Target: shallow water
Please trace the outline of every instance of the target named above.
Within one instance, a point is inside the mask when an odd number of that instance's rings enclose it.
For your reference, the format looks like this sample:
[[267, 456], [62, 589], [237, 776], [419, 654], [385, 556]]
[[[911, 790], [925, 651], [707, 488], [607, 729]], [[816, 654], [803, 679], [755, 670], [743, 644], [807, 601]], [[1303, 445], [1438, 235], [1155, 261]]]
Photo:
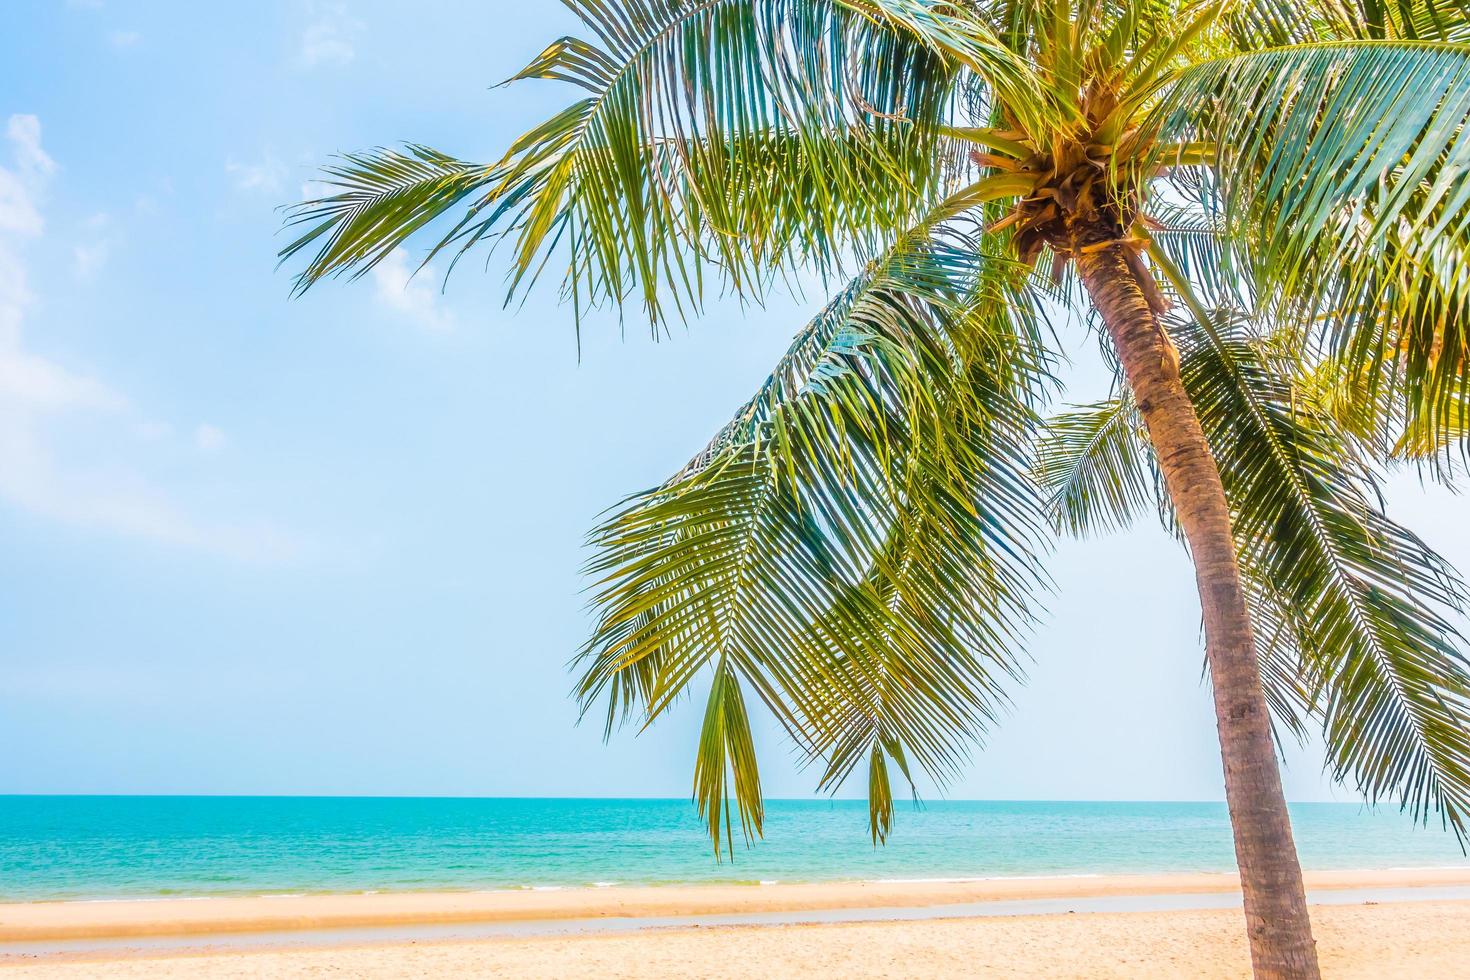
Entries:
[[[770, 801], [765, 840], [718, 864], [690, 802], [678, 800], [143, 797], [0, 797], [0, 901], [455, 889], [543, 888], [664, 883], [919, 879], [1232, 870], [1233, 856], [1224, 804], [1036, 802], [936, 802], [917, 809], [901, 807], [889, 845], [874, 849], [866, 833], [866, 805], [860, 801]], [[1299, 804], [1291, 810], [1302, 863], [1311, 870], [1470, 865], [1451, 833], [1417, 826], [1398, 812], [1372, 812], [1353, 804]]]

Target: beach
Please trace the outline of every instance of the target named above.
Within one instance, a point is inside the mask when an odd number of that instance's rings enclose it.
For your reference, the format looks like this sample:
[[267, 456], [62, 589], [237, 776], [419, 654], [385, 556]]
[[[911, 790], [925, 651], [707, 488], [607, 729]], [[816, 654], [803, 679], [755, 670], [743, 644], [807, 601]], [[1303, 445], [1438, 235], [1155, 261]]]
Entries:
[[[1226, 812], [1221, 804], [942, 801], [904, 814], [903, 833], [881, 849], [862, 836], [863, 802], [771, 802], [769, 839], [716, 861], [687, 801], [418, 799], [0, 797], [0, 978], [607, 976], [648, 977], [753, 976], [1241, 977], [1248, 963]], [[1470, 867], [1449, 836], [1413, 827], [1399, 815], [1321, 803], [1294, 807], [1294, 823], [1309, 869], [1305, 878], [1328, 976], [1453, 977], [1470, 958]]]
[[[220, 978], [409, 977], [691, 977], [790, 976], [1080, 978], [1243, 978], [1249, 976], [1247, 951], [1238, 911], [1135, 913], [891, 923], [684, 930], [635, 935], [376, 945], [314, 950], [238, 950], [166, 957], [142, 956], [0, 967], [0, 975], [31, 980]], [[1314, 921], [1325, 976], [1373, 980], [1397, 977], [1462, 977], [1470, 957], [1470, 903], [1427, 903], [1401, 906], [1327, 907], [1315, 910]]]
[[[226, 898], [203, 900], [29, 903], [0, 905], [0, 971], [17, 978], [248, 977], [525, 976], [828, 976], [1243, 977], [1249, 971], [1238, 908], [1187, 908], [1189, 902], [1231, 902], [1237, 885], [1231, 875], [1146, 875], [935, 882], [864, 882], [754, 886], [682, 886], [544, 891]], [[1470, 961], [1470, 900], [1436, 897], [1470, 886], [1470, 868], [1308, 874], [1314, 920], [1327, 974], [1335, 977], [1454, 976]], [[725, 924], [720, 916], [770, 916], [770, 924]], [[806, 921], [846, 909], [868, 921]], [[1048, 914], [1024, 914], [1028, 903], [1058, 902]], [[496, 922], [503, 932], [489, 937], [474, 932]]]

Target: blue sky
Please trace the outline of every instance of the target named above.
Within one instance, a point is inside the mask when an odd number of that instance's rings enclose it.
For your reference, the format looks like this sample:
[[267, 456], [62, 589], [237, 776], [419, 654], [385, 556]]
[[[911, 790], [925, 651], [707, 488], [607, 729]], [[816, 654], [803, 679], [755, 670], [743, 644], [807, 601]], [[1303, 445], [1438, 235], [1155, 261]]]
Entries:
[[[570, 98], [553, 83], [489, 89], [574, 25], [559, 4], [283, 0], [243, 5], [26, 0], [6, 6], [0, 47], [0, 607], [0, 792], [181, 792], [679, 796], [687, 793], [697, 712], [684, 709], [648, 734], [601, 743], [599, 725], [576, 727], [565, 664], [585, 635], [581, 538], [600, 510], [676, 469], [749, 394], [821, 297], [791, 298], [754, 311], [726, 302], [664, 343], [608, 315], [585, 323], [579, 364], [569, 312], [543, 287], [521, 309], [503, 311], [501, 271], [465, 263], [442, 296], [433, 275], [406, 282], [409, 253], [355, 284], [329, 283], [296, 302], [274, 260], [281, 217], [329, 154], [409, 139], [482, 161]], [[1222, 791], [1190, 569], [1179, 549], [1152, 525], [1059, 548], [1051, 565], [1059, 586], [1013, 714], [950, 794], [978, 798], [1220, 799]], [[1460, 501], [1395, 480], [1396, 515], [1470, 567], [1470, 535]], [[775, 796], [805, 796], [813, 783], [770, 727], [762, 732], [767, 789]], [[1286, 784], [1293, 799], [1331, 799], [1314, 749], [1292, 753]], [[1079, 401], [1096, 394], [1095, 347], [1074, 329]]]

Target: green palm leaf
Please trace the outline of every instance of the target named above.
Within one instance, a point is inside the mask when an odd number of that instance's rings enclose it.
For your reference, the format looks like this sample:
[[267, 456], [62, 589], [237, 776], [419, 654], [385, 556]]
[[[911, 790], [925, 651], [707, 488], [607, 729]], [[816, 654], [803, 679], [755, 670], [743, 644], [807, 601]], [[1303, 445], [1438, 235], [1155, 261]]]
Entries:
[[299, 204], [286, 212], [289, 226], [307, 226], [279, 253], [282, 263], [315, 245], [316, 253], [295, 280], [298, 294], [326, 275], [347, 272], [355, 277], [364, 274], [412, 235], [437, 217], [494, 183], [500, 176], [496, 168], [467, 163], [423, 146], [409, 145], [404, 152], [386, 149], [344, 156], [339, 164], [326, 167], [317, 181], [340, 189], [337, 194]]
[[1130, 526], [1139, 509], [1156, 503], [1158, 493], [1147, 435], [1130, 399], [1116, 398], [1063, 412], [1048, 420], [1043, 438], [1037, 444], [1035, 471], [1038, 483], [1047, 494], [1054, 527], [1081, 538], [1094, 530], [1119, 530]]
[[1249, 49], [1325, 40], [1395, 40], [1464, 41], [1470, 33], [1470, 7], [1459, 0], [1361, 0], [1345, 3], [1338, 0], [1249, 0], [1231, 6], [1228, 17], [1232, 35], [1243, 48]]
[[[367, 267], [382, 254], [350, 247], [372, 229], [394, 244], [432, 218], [468, 202], [468, 210], [435, 247], [462, 253], [485, 241], [512, 240], [512, 290], [566, 257], [565, 288], [579, 306], [637, 300], [655, 323], [669, 302], [685, 312], [700, 306], [711, 267], [727, 286], [758, 297], [779, 269], [803, 264], [829, 273], [849, 254], [877, 255], [949, 186], [965, 162], [960, 144], [939, 135], [955, 108], [957, 81], [978, 71], [1007, 92], [1032, 84], [1031, 72], [976, 21], [946, 13], [947, 6], [926, 0], [565, 0], [597, 39], [561, 38], [510, 80], [549, 79], [572, 83], [589, 93], [516, 141], [498, 166], [484, 169], [473, 200], [439, 194], [426, 201], [420, 214], [337, 230], [352, 217], [327, 201], [302, 204], [295, 217], [320, 222], [283, 252], [283, 258], [332, 233], [300, 278], [302, 287], [330, 272]], [[340, 178], [354, 197], [372, 193], [403, 165], [403, 154], [382, 151], [355, 157]]]
[[[670, 483], [634, 498], [596, 532], [599, 624], [583, 658], [582, 703], [606, 698], [609, 716], [654, 720], [707, 669], [755, 691], [810, 757], [825, 759], [822, 786], [835, 787], [866, 759], [875, 838], [892, 822], [886, 759], [906, 770], [911, 760], [942, 779], [1002, 703], [995, 675], [1014, 672], [1014, 639], [1027, 623], [1027, 598], [1039, 579], [1034, 557], [1041, 543], [1039, 502], [1027, 475], [1024, 437], [1033, 421], [1025, 395], [1038, 368], [1029, 338], [1016, 333], [1009, 306], [1024, 275], [951, 240], [949, 231], [908, 238], [865, 272], [804, 330], [771, 380], [701, 455]], [[730, 836], [723, 781], [702, 754], [695, 792], [715, 842]], [[754, 769], [732, 780], [743, 827], [760, 832]], [[703, 746], [726, 744], [709, 733]], [[727, 752], [731, 771], [743, 762]]]
[[554, 78], [575, 82], [591, 94], [515, 144], [507, 156], [508, 176], [483, 214], [467, 219], [451, 238], [464, 250], [503, 226], [514, 238], [516, 280], [538, 271], [545, 252], [563, 241], [570, 254], [567, 287], [581, 303], [620, 302], [635, 295], [657, 321], [664, 286], [676, 302], [699, 305], [702, 261], [716, 262], [735, 287], [758, 292], [772, 268], [812, 255], [829, 261], [847, 246], [874, 246], [874, 237], [906, 227], [941, 179], [944, 162], [933, 127], [947, 108], [957, 68], [908, 32], [829, 0], [724, 0], [596, 3], [568, 0], [600, 43], [562, 38], [511, 80]]
[[1421, 476], [1453, 486], [1470, 433], [1470, 404], [1463, 400], [1470, 390], [1451, 387], [1444, 402], [1427, 414], [1421, 402], [1403, 396], [1393, 381], [1396, 376], [1393, 366], [1347, 373], [1341, 363], [1328, 360], [1307, 366], [1298, 382], [1308, 397], [1332, 418], [1345, 434], [1352, 436], [1369, 458], [1389, 464], [1412, 464]]
[[1215, 148], [1224, 226], [1251, 263], [1246, 271], [1256, 296], [1272, 298], [1271, 318], [1315, 328], [1345, 375], [1371, 374], [1373, 387], [1392, 388], [1412, 413], [1434, 426], [1449, 426], [1444, 404], [1463, 400], [1470, 383], [1470, 341], [1464, 328], [1469, 292], [1458, 273], [1470, 260], [1470, 128], [1470, 46], [1386, 41], [1304, 45], [1214, 59], [1186, 68], [1168, 81], [1152, 118], [1166, 139], [1207, 139]]
[[1279, 716], [1292, 721], [1291, 704], [1322, 719], [1330, 764], [1337, 779], [1352, 782], [1371, 802], [1392, 795], [1421, 820], [1436, 808], [1457, 832], [1464, 832], [1470, 811], [1470, 663], [1462, 652], [1463, 640], [1447, 616], [1463, 612], [1468, 601], [1464, 585], [1449, 564], [1415, 535], [1384, 515], [1372, 474], [1355, 453], [1351, 439], [1279, 371], [1239, 321], [1220, 319], [1205, 325], [1180, 320], [1171, 327], [1181, 342], [1184, 378], [1218, 463], [1234, 515], [1234, 532], [1265, 654], [1262, 672]]

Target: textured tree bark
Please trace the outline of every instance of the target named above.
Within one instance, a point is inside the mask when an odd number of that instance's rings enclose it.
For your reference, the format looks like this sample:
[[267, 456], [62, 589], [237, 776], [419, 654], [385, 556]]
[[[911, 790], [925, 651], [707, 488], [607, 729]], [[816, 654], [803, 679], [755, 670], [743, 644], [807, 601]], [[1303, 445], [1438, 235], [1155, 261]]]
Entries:
[[1232, 533], [1230, 515], [1219, 472], [1180, 377], [1178, 357], [1135, 271], [1141, 265], [1119, 241], [1103, 241], [1076, 250], [1078, 271], [1109, 332], [1160, 463], [1180, 523], [1191, 549], [1202, 608], [1229, 810], [1242, 885], [1252, 961], [1256, 978], [1316, 978], [1320, 976], [1300, 871], [1283, 792]]

